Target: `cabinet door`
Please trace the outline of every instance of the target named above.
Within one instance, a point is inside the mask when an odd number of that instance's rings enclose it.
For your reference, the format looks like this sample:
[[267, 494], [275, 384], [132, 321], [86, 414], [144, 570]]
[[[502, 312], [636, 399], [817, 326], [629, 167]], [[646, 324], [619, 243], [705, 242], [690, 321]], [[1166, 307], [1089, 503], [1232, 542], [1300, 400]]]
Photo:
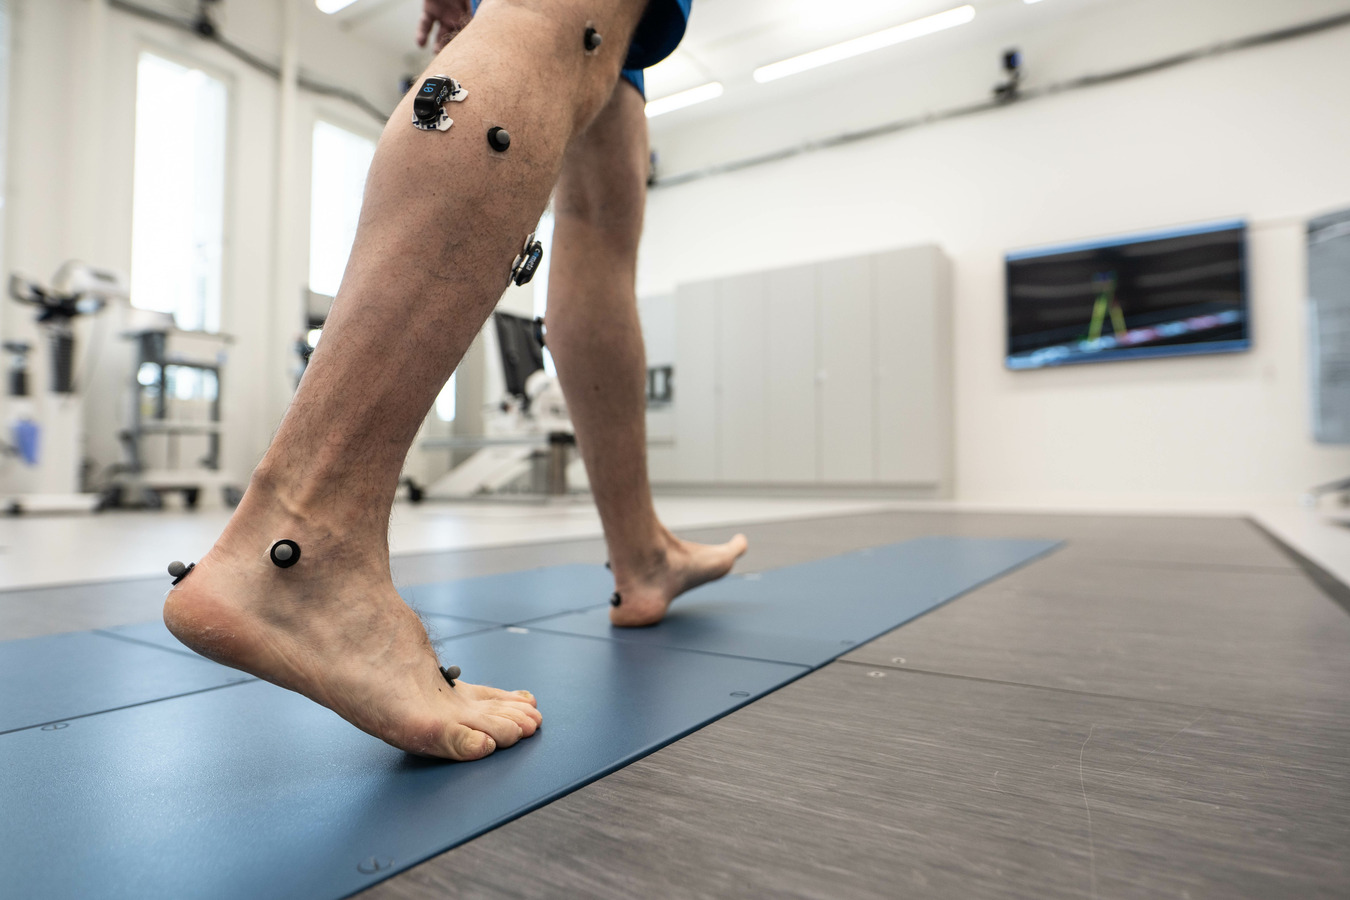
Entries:
[[826, 483], [854, 483], [874, 481], [875, 405], [874, 375], [873, 268], [869, 256], [823, 263], [820, 267], [820, 344], [821, 348], [820, 401], [821, 480]]
[[676, 354], [673, 397], [675, 424], [675, 457], [671, 473], [674, 480], [682, 482], [711, 483], [717, 478], [717, 320], [718, 290], [715, 281], [679, 286], [676, 297]]
[[719, 284], [718, 311], [718, 364], [717, 408], [718, 481], [734, 483], [752, 483], [766, 481], [768, 422], [766, 360], [767, 342], [766, 275], [761, 273], [724, 279]]
[[819, 280], [818, 266], [810, 265], [772, 272], [768, 278], [767, 311], [768, 320], [767, 367], [767, 478], [769, 482], [784, 484], [814, 483], [818, 480], [819, 450], [818, 406], [816, 379], [818, 364], [817, 329]]
[[937, 484], [944, 475], [942, 463], [944, 416], [941, 408], [942, 378], [949, 351], [944, 344], [940, 316], [946, 312], [940, 252], [931, 247], [919, 247], [876, 255], [874, 286], [878, 348], [876, 375], [877, 435], [877, 477], [883, 483], [914, 484]]

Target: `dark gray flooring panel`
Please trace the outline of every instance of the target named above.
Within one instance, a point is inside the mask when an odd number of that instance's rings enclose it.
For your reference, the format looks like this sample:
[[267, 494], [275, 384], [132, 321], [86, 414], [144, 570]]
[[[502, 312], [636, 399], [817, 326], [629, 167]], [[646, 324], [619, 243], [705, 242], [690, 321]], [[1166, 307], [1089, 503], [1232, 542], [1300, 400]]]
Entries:
[[419, 612], [463, 618], [500, 625], [515, 624], [606, 603], [613, 591], [613, 575], [601, 564], [573, 564], [452, 581], [403, 587], [400, 594]]
[[1301, 572], [1184, 570], [1125, 566], [1083, 558], [1072, 543], [1062, 551], [847, 655], [850, 660], [1066, 689], [1251, 711], [1293, 711], [1350, 716], [1350, 618]]
[[0, 861], [7, 889], [22, 897], [233, 898], [341, 897], [558, 797], [801, 675], [803, 668], [542, 633], [499, 630], [443, 642], [442, 658], [461, 666], [471, 680], [534, 691], [547, 719], [537, 735], [483, 761], [463, 766], [413, 758], [370, 737], [300, 696], [261, 681], [82, 719], [59, 731], [28, 730], [0, 736], [0, 792], [6, 811], [0, 819]]
[[716, 582], [678, 599], [662, 624], [646, 629], [614, 629], [609, 623], [608, 606], [535, 621], [534, 628], [662, 647], [668, 647], [817, 666], [974, 588], [1049, 552], [1057, 545], [1052, 541], [922, 538], [894, 545]]
[[[186, 647], [173, 636], [160, 620], [111, 628], [101, 629], [98, 633], [151, 645], [164, 649], [188, 655], [198, 659], [203, 659]], [[470, 620], [430, 614], [424, 614], [422, 618], [432, 639], [437, 640], [491, 630], [497, 626]]]
[[[1213, 517], [1045, 514], [887, 511], [825, 518], [755, 524], [743, 529], [751, 539], [750, 562], [758, 550], [773, 557], [772, 565], [823, 557], [863, 547], [884, 545], [928, 535], [998, 538], [1067, 539], [1092, 550], [1101, 557], [1127, 561], [1224, 566], [1257, 566], [1295, 570], [1297, 566], [1267, 535], [1246, 519]], [[688, 533], [696, 540], [704, 535], [700, 529]], [[712, 529], [706, 537], [717, 537], [721, 532]]]
[[31, 727], [237, 683], [249, 678], [242, 673], [201, 659], [95, 633], [81, 632], [0, 643], [0, 732]]
[[1254, 716], [894, 671], [837, 662], [605, 779], [367, 892], [361, 900], [429, 900], [433, 898], [757, 898], [869, 898], [1345, 897], [1350, 869], [1350, 719]]

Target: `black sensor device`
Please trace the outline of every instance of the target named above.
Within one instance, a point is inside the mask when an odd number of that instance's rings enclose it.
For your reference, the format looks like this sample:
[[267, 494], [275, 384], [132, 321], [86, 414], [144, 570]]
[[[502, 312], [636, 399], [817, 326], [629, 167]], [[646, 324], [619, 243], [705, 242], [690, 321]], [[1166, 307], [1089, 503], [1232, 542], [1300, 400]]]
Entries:
[[435, 124], [441, 115], [445, 104], [449, 100], [453, 90], [449, 79], [441, 76], [433, 76], [425, 80], [414, 101], [414, 114], [421, 123]]
[[542, 259], [543, 251], [542, 244], [536, 240], [531, 240], [526, 245], [512, 273], [512, 280], [517, 286], [521, 286], [532, 280]]

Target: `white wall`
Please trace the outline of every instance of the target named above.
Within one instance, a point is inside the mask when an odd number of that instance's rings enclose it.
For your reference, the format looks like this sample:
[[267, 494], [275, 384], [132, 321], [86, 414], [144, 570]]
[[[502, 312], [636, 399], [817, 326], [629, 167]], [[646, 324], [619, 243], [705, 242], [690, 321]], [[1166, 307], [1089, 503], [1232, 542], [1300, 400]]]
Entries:
[[[1304, 218], [1350, 202], [1350, 100], [1350, 28], [1210, 61], [656, 191], [650, 197], [640, 274], [643, 294], [666, 292], [677, 283], [927, 242], [941, 244], [954, 263], [957, 495], [975, 501], [1065, 505], [1216, 506], [1293, 498], [1310, 485], [1350, 473], [1350, 449], [1321, 447], [1312, 442], [1306, 377]], [[1004, 370], [1002, 255], [1012, 248], [1233, 216], [1250, 219], [1254, 351], [1233, 356], [1141, 361], [1023, 373]], [[807, 80], [758, 105], [659, 120], [653, 138], [668, 174], [922, 111], [981, 100], [996, 78], [1000, 50], [1015, 43], [1027, 51], [1031, 85], [1062, 80], [1349, 8], [1350, 3], [1313, 0], [1122, 0], [1085, 5], [1081, 14], [934, 58], [893, 53], [887, 60], [858, 63], [855, 80], [815, 87]]]
[[[4, 265], [45, 280], [63, 260], [74, 257], [125, 272], [129, 270], [136, 60], [143, 49], [206, 68], [230, 86], [229, 153], [227, 161], [227, 216], [222, 330], [237, 337], [225, 374], [226, 431], [224, 466], [245, 480], [268, 442], [291, 394], [293, 358], [287, 345], [301, 331], [301, 291], [307, 279], [310, 139], [316, 116], [378, 135], [380, 124], [347, 102], [301, 93], [291, 122], [295, 164], [287, 200], [293, 213], [289, 235], [276, 235], [278, 175], [278, 82], [246, 66], [207, 41], [110, 9], [95, 0], [14, 0]], [[225, 0], [218, 21], [225, 35], [274, 65], [282, 58], [283, 2], [296, 4], [301, 69], [307, 74], [355, 90], [382, 108], [393, 109], [405, 59], [352, 39], [308, 0]], [[121, 459], [114, 432], [121, 426], [122, 379], [130, 377], [117, 353], [125, 343], [112, 338], [105, 347], [87, 410], [87, 450], [102, 467]], [[27, 311], [0, 301], [0, 331], [7, 337], [35, 338]], [[141, 4], [180, 14], [191, 13], [197, 4], [180, 0], [140, 0]], [[79, 116], [70, 114], [71, 99], [84, 96]]]

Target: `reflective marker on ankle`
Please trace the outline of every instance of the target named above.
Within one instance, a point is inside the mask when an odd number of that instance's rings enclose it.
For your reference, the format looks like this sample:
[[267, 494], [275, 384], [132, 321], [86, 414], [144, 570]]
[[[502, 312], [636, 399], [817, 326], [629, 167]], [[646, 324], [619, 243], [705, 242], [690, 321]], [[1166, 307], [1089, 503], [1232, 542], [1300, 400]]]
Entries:
[[461, 674], [461, 669], [457, 666], [450, 666], [445, 668], [441, 668], [441, 672], [444, 677], [451, 688], [455, 688], [455, 679], [459, 678]]
[[185, 565], [180, 561], [172, 561], [168, 567], [168, 572], [174, 579], [172, 584], [176, 585], [184, 579], [195, 567], [195, 563]]
[[277, 567], [286, 568], [292, 566], [298, 562], [301, 552], [299, 545], [293, 541], [284, 539], [276, 542], [269, 551], [271, 560]]
[[622, 600], [621, 596], [619, 592], [615, 592], [612, 597], [609, 604], [613, 607], [617, 607], [621, 605]]

